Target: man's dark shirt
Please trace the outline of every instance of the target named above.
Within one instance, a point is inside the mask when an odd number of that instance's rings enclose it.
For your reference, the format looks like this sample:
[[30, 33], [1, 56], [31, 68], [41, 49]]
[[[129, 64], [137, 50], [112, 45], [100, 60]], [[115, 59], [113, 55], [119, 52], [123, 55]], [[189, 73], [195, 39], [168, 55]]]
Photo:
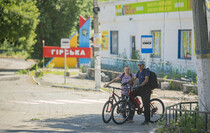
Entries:
[[142, 72], [140, 72], [140, 69], [137, 73], [136, 76], [139, 80], [139, 84], [140, 86], [145, 79], [145, 76], [150, 76], [149, 70], [144, 68]]

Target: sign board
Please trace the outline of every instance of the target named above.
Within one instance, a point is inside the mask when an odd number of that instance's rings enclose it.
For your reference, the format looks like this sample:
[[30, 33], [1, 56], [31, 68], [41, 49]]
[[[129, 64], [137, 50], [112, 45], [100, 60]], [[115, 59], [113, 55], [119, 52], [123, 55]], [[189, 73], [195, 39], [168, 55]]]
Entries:
[[61, 41], [61, 48], [70, 48], [70, 39], [66, 38], [62, 38]]
[[97, 33], [99, 34], [94, 34], [93, 37], [94, 40], [93, 41], [94, 47], [101, 47], [101, 33]]
[[116, 5], [115, 8], [116, 16], [132, 15], [143, 14], [159, 13], [172, 12], [188, 11], [192, 11], [192, 0], [157, 0], [155, 1], [141, 2], [125, 4]]
[[[66, 49], [66, 56], [69, 57], [84, 58], [92, 58], [92, 48], [68, 48], [70, 49]], [[65, 50], [59, 47], [53, 46], [44, 46], [43, 49], [43, 57], [64, 57], [64, 52]]]
[[153, 53], [153, 36], [151, 35], [142, 35], [141, 38], [141, 53]]

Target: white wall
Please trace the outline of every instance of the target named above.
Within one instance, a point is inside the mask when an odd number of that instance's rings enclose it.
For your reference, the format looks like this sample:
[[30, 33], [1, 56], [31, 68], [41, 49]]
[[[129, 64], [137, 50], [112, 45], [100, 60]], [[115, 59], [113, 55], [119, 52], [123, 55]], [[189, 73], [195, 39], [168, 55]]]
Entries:
[[[135, 34], [136, 40], [136, 49], [140, 51], [140, 40], [141, 35], [150, 35], [152, 30], [161, 30], [161, 34], [162, 38], [161, 41], [161, 53], [162, 51], [161, 59], [165, 62], [169, 61], [173, 64], [177, 65], [181, 65], [184, 67], [195, 67], [196, 58], [194, 54], [194, 41], [193, 16], [192, 11], [178, 12], [163, 13], [145, 14], [134, 15], [120, 16], [115, 16], [115, 5], [124, 4], [127, 1], [122, 1], [118, 2], [108, 2], [99, 4], [101, 10], [99, 14], [100, 31], [113, 31], [118, 30], [119, 45], [118, 50], [120, 54], [126, 51], [127, 57], [131, 58], [131, 48], [130, 37]], [[192, 30], [192, 60], [178, 59], [178, 30], [181, 29]], [[108, 51], [101, 51], [103, 57], [116, 57], [116, 55], [110, 54], [110, 44]], [[129, 3], [144, 2], [141, 0], [130, 0]], [[161, 61], [160, 58], [153, 59], [157, 62]], [[210, 13], [208, 13], [208, 19], [210, 19]], [[146, 55], [140, 55], [144, 58]], [[143, 0], [146, 1], [152, 1], [150, 0]], [[210, 27], [210, 24], [207, 25]]]

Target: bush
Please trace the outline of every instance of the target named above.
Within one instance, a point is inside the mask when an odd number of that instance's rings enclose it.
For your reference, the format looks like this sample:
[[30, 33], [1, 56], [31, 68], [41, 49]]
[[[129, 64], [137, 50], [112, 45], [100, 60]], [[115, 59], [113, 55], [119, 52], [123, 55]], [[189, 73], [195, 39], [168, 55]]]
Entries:
[[28, 74], [29, 72], [29, 70], [27, 69], [22, 69], [24, 70], [20, 70], [16, 73], [21, 74]]
[[[193, 112], [193, 114], [191, 111], [191, 114], [188, 112], [183, 115], [177, 118], [177, 122], [173, 121], [170, 124], [171, 127], [165, 126], [165, 121], [160, 122], [161, 127], [156, 130], [157, 133], [175, 133], [189, 133], [189, 132], [193, 133], [204, 132], [205, 130], [205, 119], [204, 115]], [[210, 118], [208, 121], [207, 130], [210, 130]], [[198, 109], [199, 108], [195, 109], [198, 110]]]
[[35, 74], [36, 77], [42, 77], [44, 74], [44, 72], [40, 69], [36, 71]]

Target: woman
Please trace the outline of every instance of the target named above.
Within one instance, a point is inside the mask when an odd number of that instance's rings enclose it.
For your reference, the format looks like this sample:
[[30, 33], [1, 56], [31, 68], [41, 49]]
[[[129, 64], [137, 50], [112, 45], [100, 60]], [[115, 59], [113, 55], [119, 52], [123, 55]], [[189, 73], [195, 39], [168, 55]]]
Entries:
[[[122, 73], [118, 76], [112, 80], [108, 83], [103, 86], [106, 87], [112, 83], [116, 81], [122, 80], [121, 81], [122, 84], [127, 82], [132, 79], [135, 75], [136, 74], [130, 73], [130, 68], [127, 66], [124, 67], [124, 72]], [[128, 96], [129, 88], [127, 88], [124, 86], [122, 86], [122, 88], [121, 95], [123, 100], [126, 96]], [[133, 123], [133, 117], [135, 112], [134, 107], [133, 107], [130, 113], [128, 120], [130, 123]], [[135, 86], [135, 82], [131, 82], [129, 83], [131, 86]], [[131, 103], [133, 102], [129, 102], [133, 105], [131, 106], [135, 106]]]

